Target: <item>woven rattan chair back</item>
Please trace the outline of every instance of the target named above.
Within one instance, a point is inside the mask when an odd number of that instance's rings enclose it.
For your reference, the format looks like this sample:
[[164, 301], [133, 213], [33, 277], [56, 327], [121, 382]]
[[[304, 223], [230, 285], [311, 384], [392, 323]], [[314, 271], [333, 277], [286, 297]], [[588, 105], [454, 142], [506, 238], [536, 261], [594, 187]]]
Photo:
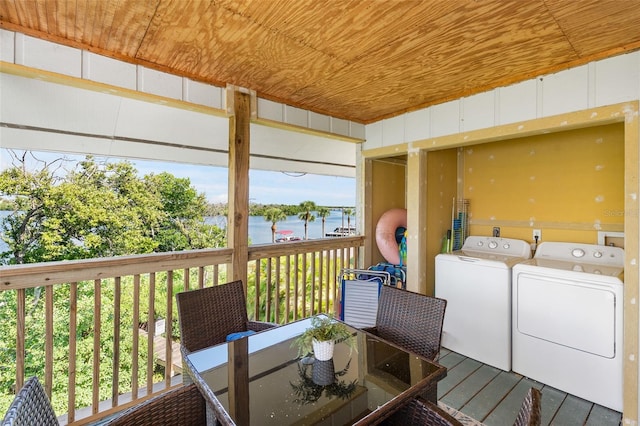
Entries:
[[375, 334], [425, 358], [435, 360], [440, 350], [443, 324], [447, 300], [416, 293], [389, 286], [382, 286], [380, 295], [375, 328]]
[[529, 390], [522, 404], [516, 419], [514, 426], [539, 426], [541, 423], [541, 392], [537, 389], [532, 387]]
[[206, 408], [204, 399], [195, 384], [182, 386], [159, 395], [126, 410], [121, 414], [105, 424], [105, 426], [198, 426], [206, 424]]
[[411, 399], [394, 412], [391, 416], [384, 420], [381, 424], [387, 426], [405, 426], [418, 425], [441, 426], [463, 426], [463, 424], [435, 404], [429, 402], [420, 397], [416, 397]]
[[217, 344], [225, 342], [228, 334], [250, 330], [259, 331], [275, 326], [273, 323], [249, 321], [243, 283], [239, 280], [225, 284], [178, 293], [176, 297], [177, 302], [182, 348], [188, 352], [193, 352]]
[[36, 377], [31, 377], [26, 382], [21, 390], [17, 393], [2, 422], [2, 426], [16, 426], [27, 425], [50, 426], [58, 426], [59, 423], [50, 402], [42, 386]]

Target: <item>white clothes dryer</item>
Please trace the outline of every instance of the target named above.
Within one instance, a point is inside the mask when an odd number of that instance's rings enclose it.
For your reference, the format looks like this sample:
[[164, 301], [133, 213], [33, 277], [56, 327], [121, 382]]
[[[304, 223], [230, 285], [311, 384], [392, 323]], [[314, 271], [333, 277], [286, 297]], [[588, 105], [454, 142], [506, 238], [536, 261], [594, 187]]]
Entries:
[[511, 370], [511, 285], [512, 269], [514, 265], [532, 257], [529, 242], [514, 239], [478, 236], [470, 236], [465, 241], [461, 250], [437, 255], [435, 261], [435, 295], [448, 301], [443, 325], [442, 346], [484, 363], [506, 371]]
[[623, 373], [623, 285], [624, 252], [621, 248], [597, 245], [557, 242], [540, 243], [533, 259], [513, 266], [513, 371], [566, 392], [618, 411], [622, 411]]

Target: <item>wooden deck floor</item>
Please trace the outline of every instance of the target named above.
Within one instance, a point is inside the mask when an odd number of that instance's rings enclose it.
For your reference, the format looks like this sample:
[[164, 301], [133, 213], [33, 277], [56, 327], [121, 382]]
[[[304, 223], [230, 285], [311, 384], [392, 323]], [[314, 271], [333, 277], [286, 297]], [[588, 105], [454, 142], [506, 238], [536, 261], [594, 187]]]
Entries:
[[524, 377], [514, 372], [505, 372], [443, 348], [440, 357], [439, 362], [448, 368], [447, 377], [438, 384], [438, 400], [489, 426], [499, 426], [512, 425], [526, 393], [530, 387], [536, 387], [542, 391], [542, 425], [572, 426], [577, 425], [602, 426], [618, 426], [621, 421], [621, 413], [606, 408]]

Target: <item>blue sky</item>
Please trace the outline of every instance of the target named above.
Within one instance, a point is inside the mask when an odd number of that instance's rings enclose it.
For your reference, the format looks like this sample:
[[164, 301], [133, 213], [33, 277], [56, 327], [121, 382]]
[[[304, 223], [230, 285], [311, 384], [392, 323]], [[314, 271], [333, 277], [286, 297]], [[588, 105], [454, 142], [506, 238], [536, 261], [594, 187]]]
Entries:
[[[332, 206], [355, 206], [355, 179], [350, 178], [315, 175], [292, 176], [279, 172], [252, 170], [250, 174], [250, 201], [263, 204], [298, 204], [303, 201], [310, 200], [319, 205]], [[192, 185], [200, 192], [204, 193], [208, 201], [214, 203], [227, 201], [227, 194], [228, 170], [225, 168], [175, 163], [170, 163], [140, 160], [128, 160], [135, 165], [140, 176], [151, 173], [158, 173], [164, 171], [170, 172], [177, 177], [190, 179]], [[11, 165], [11, 158], [6, 149], [0, 149], [0, 169], [4, 170]], [[63, 154], [38, 152], [38, 157], [46, 161], [60, 158]], [[84, 158], [84, 156], [67, 155], [65, 157], [76, 160]]]
[[[264, 204], [298, 204], [309, 199], [319, 205], [344, 206], [355, 206], [355, 179], [349, 178], [315, 175], [293, 176], [278, 172], [250, 170], [250, 198], [252, 202]], [[227, 202], [227, 194], [228, 170], [224, 168], [172, 163], [161, 163], [137, 160], [133, 162], [141, 175], [161, 171], [163, 167], [177, 177], [186, 177], [190, 179], [193, 186], [205, 194], [209, 202]]]

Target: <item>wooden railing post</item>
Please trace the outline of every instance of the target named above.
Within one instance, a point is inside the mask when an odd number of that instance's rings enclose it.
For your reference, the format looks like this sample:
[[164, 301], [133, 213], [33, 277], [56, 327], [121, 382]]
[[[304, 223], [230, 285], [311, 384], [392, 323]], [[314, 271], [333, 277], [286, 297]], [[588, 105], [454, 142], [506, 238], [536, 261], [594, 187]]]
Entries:
[[[172, 330], [174, 292], [217, 285], [219, 276], [224, 274], [218, 267], [232, 262], [233, 250], [225, 248], [20, 265], [3, 266], [0, 270], [2, 291], [16, 292], [16, 359], [15, 372], [17, 389], [21, 388], [26, 373], [46, 378], [47, 390], [65, 387], [64, 393], [56, 392], [53, 399], [63, 424], [86, 424], [139, 402], [153, 393], [164, 392], [183, 380], [170, 371], [181, 369]], [[258, 320], [275, 320], [282, 323], [330, 309], [336, 298], [336, 290], [339, 286], [337, 275], [341, 268], [356, 268], [357, 251], [364, 243], [365, 237], [340, 238], [302, 241], [293, 243], [254, 245], [247, 248], [247, 263], [242, 265], [244, 270], [259, 268], [260, 262], [267, 260], [267, 269], [248, 285], [264, 286], [264, 291], [254, 291], [257, 297], [247, 301], [250, 309]], [[32, 340], [41, 338], [40, 327], [32, 325], [35, 320], [25, 311], [35, 309], [37, 304], [45, 315], [42, 326], [46, 331], [44, 362], [24, 355], [32, 350]], [[54, 358], [55, 342], [68, 339], [68, 358]], [[165, 336], [154, 336], [156, 313], [161, 313], [165, 322]], [[45, 306], [33, 295], [35, 286], [46, 290]], [[99, 363], [109, 346], [113, 349], [111, 366]], [[53, 319], [63, 311], [69, 322], [62, 328]], [[80, 388], [87, 380], [87, 370], [93, 389]], [[159, 365], [165, 368], [164, 377], [159, 377], [156, 369]], [[138, 325], [147, 322], [149, 331], [141, 330]], [[86, 353], [87, 342], [92, 347], [91, 355]], [[112, 389], [98, 388], [108, 382]]]

